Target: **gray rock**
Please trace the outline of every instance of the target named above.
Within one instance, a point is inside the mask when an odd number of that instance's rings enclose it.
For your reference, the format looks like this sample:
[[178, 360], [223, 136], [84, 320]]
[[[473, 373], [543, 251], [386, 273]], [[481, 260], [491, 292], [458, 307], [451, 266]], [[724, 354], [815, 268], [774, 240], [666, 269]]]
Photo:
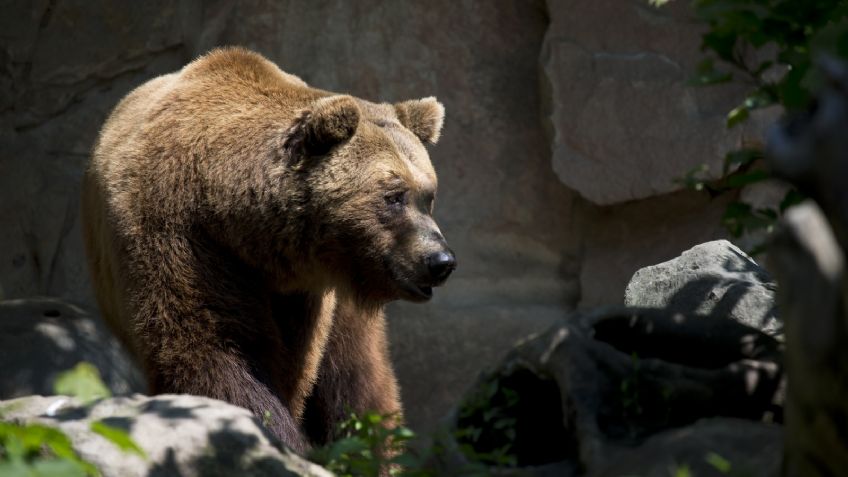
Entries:
[[712, 418], [701, 420], [690, 426], [671, 430], [653, 436], [635, 448], [622, 448], [610, 457], [597, 471], [592, 471], [589, 475], [601, 477], [619, 477], [627, 475], [637, 475], [641, 477], [664, 477], [675, 476], [677, 471], [686, 468], [691, 476], [717, 476], [730, 475], [768, 477], [776, 477], [781, 475], [783, 444], [783, 427], [775, 424], [767, 424], [732, 418]]
[[146, 388], [142, 375], [130, 357], [99, 319], [92, 316], [77, 306], [53, 298], [32, 298], [0, 301], [0, 375], [4, 376], [0, 381], [0, 400], [34, 394], [51, 394], [58, 373], [69, 370], [81, 361], [89, 362], [98, 368], [105, 384], [115, 394], [119, 395], [142, 391]]
[[[105, 399], [86, 407], [79, 406], [73, 399], [61, 396], [33, 396], [0, 402], [0, 410], [4, 420], [19, 423], [39, 423], [59, 428], [70, 438], [75, 449], [82, 458], [96, 465], [104, 477], [163, 476], [300, 476], [331, 477], [331, 473], [285, 449], [277, 447], [258, 421], [248, 410], [208, 398], [184, 395], [162, 395], [154, 397], [135, 396]], [[95, 420], [125, 430], [146, 454], [148, 459], [124, 452], [89, 428]]]
[[[677, 313], [658, 309], [609, 308], [576, 315], [514, 348], [496, 369], [483, 375], [451, 416], [440, 440], [447, 452], [436, 458], [440, 471], [449, 474], [470, 464], [468, 457], [458, 451], [461, 445], [471, 445], [477, 454], [487, 454], [508, 445], [519, 466], [504, 475], [619, 475], [623, 468], [630, 475], [658, 475], [662, 464], [680, 458], [680, 464], [695, 462], [713, 452], [732, 462], [735, 469], [757, 469], [757, 475], [776, 475], [777, 464], [761, 467], [764, 461], [780, 462], [781, 445], [780, 428], [773, 423], [782, 421], [784, 392], [781, 343], [772, 337], [731, 320]], [[722, 419], [697, 423], [706, 417]], [[617, 465], [626, 461], [630, 468]]]
[[759, 138], [763, 129], [775, 116], [776, 111], [769, 111], [742, 126], [727, 130], [725, 115], [744, 98], [745, 85], [735, 83], [707, 88], [694, 88], [687, 84], [701, 58], [699, 52], [700, 34], [686, 2], [671, 3], [658, 10], [639, 0], [620, 2], [587, 0], [547, 1], [550, 21], [540, 59], [550, 95], [545, 102], [550, 123], [553, 168], [561, 181], [595, 204], [607, 205], [664, 194], [681, 188], [674, 180], [702, 164], [710, 165], [712, 178], [720, 174], [722, 159], [726, 153], [739, 147], [741, 141]]
[[781, 327], [774, 300], [776, 285], [767, 272], [736, 246], [725, 240], [719, 240], [698, 245], [669, 261], [638, 270], [633, 276], [625, 291], [625, 304], [629, 306], [665, 308], [673, 312], [702, 314], [729, 318], [773, 335], [781, 334]]

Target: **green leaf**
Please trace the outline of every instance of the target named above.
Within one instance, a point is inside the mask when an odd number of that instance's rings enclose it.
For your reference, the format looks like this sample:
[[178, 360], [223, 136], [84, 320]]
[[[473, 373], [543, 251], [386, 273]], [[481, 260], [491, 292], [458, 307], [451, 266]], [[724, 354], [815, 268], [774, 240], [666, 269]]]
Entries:
[[131, 437], [127, 432], [122, 429], [108, 425], [101, 421], [93, 421], [90, 426], [91, 431], [103, 437], [111, 442], [124, 452], [137, 454], [143, 458], [147, 458], [146, 454]]
[[0, 475], [7, 477], [32, 477], [32, 474], [29, 468], [25, 462], [19, 460], [6, 462], [0, 460]]
[[98, 399], [110, 397], [111, 393], [102, 380], [99, 371], [92, 364], [85, 362], [80, 362], [74, 368], [59, 375], [54, 384], [54, 392], [57, 394], [66, 395], [75, 397], [85, 404], [90, 403]]
[[403, 453], [405, 454], [400, 454], [392, 458], [389, 462], [396, 464], [406, 467], [415, 467], [421, 465], [421, 463], [417, 457], [409, 453]]
[[723, 167], [723, 175], [726, 175], [737, 167], [744, 167], [764, 157], [763, 152], [759, 149], [741, 149], [739, 150], [732, 151], [726, 154]]
[[734, 237], [739, 237], [747, 231], [752, 231], [764, 229], [768, 232], [772, 230], [776, 222], [778, 215], [776, 211], [769, 209], [759, 209], [755, 210], [748, 204], [739, 201], [729, 204], [722, 218], [722, 223]]
[[739, 174], [735, 174], [728, 177], [726, 181], [726, 186], [732, 188], [740, 188], [746, 185], [769, 179], [769, 175], [766, 171], [758, 170]]
[[692, 477], [692, 473], [688, 466], [684, 465], [682, 465], [677, 467], [673, 475], [675, 477]]
[[726, 126], [729, 128], [731, 128], [747, 119], [749, 116], [749, 110], [743, 105], [742, 105], [735, 108], [728, 113], [727, 117]]
[[734, 59], [734, 49], [737, 39], [737, 34], [731, 32], [714, 30], [703, 35], [701, 48], [708, 51], [710, 50], [714, 52], [722, 59], [732, 63]]
[[779, 206], [779, 209], [782, 214], [785, 210], [789, 208], [802, 202], [806, 197], [802, 194], [795, 188], [792, 188], [787, 191]]
[[721, 473], [726, 474], [730, 473], [731, 467], [731, 463], [726, 459], [719, 455], [715, 453], [710, 453], [705, 457], [705, 461], [712, 466]]
[[374, 425], [379, 424], [382, 422], [383, 418], [381, 415], [375, 412], [368, 412], [365, 417], [369, 423]]
[[77, 462], [71, 460], [38, 458], [34, 460], [31, 464], [32, 473], [27, 475], [32, 475], [40, 477], [85, 477], [87, 474], [86, 469]]
[[684, 177], [675, 179], [674, 183], [678, 184], [687, 189], [698, 191], [704, 190], [706, 179], [699, 176], [701, 176], [709, 171], [709, 166], [706, 164], [702, 164], [690, 170], [686, 173]]
[[802, 110], [808, 107], [812, 97], [811, 93], [804, 84], [812, 67], [808, 61], [804, 63], [793, 67], [784, 76], [778, 85], [778, 92], [782, 105], [789, 111], [795, 111]]
[[359, 453], [368, 449], [369, 445], [361, 439], [356, 437], [347, 437], [349, 438], [344, 438], [333, 443], [329, 452], [331, 459], [336, 459], [344, 455]]
[[20, 425], [0, 422], [0, 447], [4, 447], [9, 460], [22, 462], [28, 458], [38, 458], [43, 453], [45, 448], [49, 451], [47, 459], [51, 459], [55, 456], [57, 460], [64, 460], [71, 461], [88, 475], [98, 475], [98, 471], [92, 464], [81, 459], [74, 450], [70, 440], [61, 430], [40, 424]]

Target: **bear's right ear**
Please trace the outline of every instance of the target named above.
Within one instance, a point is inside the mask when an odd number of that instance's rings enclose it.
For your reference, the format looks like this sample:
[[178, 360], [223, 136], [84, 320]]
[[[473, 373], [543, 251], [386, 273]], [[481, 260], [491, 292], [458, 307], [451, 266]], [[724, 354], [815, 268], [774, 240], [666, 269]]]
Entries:
[[423, 143], [436, 144], [439, 138], [444, 119], [445, 111], [444, 106], [433, 97], [420, 99], [406, 101], [394, 104], [394, 108], [399, 121], [403, 125], [419, 138]]
[[361, 112], [356, 102], [352, 97], [344, 95], [338, 95], [319, 99], [310, 105], [301, 118], [300, 133], [301, 145], [305, 154], [311, 156], [324, 155], [337, 145], [351, 138], [357, 130], [360, 120]]

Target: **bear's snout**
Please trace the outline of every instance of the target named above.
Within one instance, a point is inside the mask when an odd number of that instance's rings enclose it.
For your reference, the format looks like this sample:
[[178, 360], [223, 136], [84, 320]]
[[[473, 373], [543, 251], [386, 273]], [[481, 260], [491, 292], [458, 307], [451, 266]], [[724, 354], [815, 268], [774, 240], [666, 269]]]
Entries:
[[452, 251], [448, 250], [432, 253], [426, 257], [425, 262], [433, 284], [436, 285], [443, 283], [456, 268], [456, 263], [455, 256]]

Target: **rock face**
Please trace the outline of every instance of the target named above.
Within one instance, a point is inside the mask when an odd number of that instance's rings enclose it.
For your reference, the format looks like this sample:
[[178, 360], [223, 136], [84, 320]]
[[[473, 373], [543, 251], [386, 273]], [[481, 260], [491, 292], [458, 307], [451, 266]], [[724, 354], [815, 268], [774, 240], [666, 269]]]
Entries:
[[[276, 447], [258, 421], [249, 411], [217, 400], [187, 395], [162, 395], [154, 397], [136, 396], [100, 400], [89, 407], [82, 407], [70, 398], [59, 396], [45, 397], [35, 396], [0, 402], [4, 420], [23, 424], [38, 423], [61, 429], [71, 440], [74, 448], [82, 458], [94, 464], [104, 477], [161, 476], [297, 476], [330, 477], [331, 473], [287, 450]], [[96, 421], [125, 430], [145, 453], [147, 458], [123, 452], [110, 442], [90, 430], [90, 424]]]
[[767, 272], [736, 246], [724, 240], [719, 240], [698, 245], [670, 261], [641, 269], [636, 272], [625, 290], [624, 301], [627, 306], [664, 308], [671, 312], [696, 313], [729, 318], [773, 335], [781, 333], [781, 325], [777, 316], [775, 297], [776, 285]]
[[723, 155], [739, 146], [743, 138], [758, 139], [768, 117], [748, 123], [748, 128], [726, 129], [726, 113], [737, 105], [746, 87], [740, 84], [709, 88], [694, 88], [686, 82], [694, 73], [699, 57], [694, 54], [700, 46], [699, 26], [693, 18], [686, 2], [676, 2], [659, 10], [640, 0], [620, 2], [587, 0], [548, 1], [550, 21], [541, 55], [541, 61], [550, 92], [547, 108], [552, 127], [553, 168], [561, 181], [595, 204], [608, 205], [670, 192], [678, 188], [674, 181], [701, 164], [710, 164], [714, 176], [720, 172]]
[[143, 391], [145, 387], [143, 378], [131, 359], [100, 321], [76, 306], [55, 299], [43, 298], [0, 301], [0, 377], [0, 400], [34, 394], [51, 394], [58, 373], [69, 370], [81, 361], [87, 361], [99, 369], [104, 382], [114, 395], [123, 395]]
[[[318, 87], [385, 101], [435, 95], [447, 106], [447, 118], [441, 142], [429, 152], [441, 179], [435, 215], [458, 257], [459, 269], [430, 305], [393, 304], [389, 311], [394, 356], [410, 424], [420, 431], [431, 429], [436, 417], [445, 413], [478, 371], [524, 335], [545, 330], [555, 318], [576, 307], [619, 302], [621, 290], [635, 269], [668, 259], [689, 246], [722, 236], [718, 220], [726, 202], [692, 192], [676, 192], [671, 180], [701, 162], [715, 164], [740, 133], [723, 136], [720, 114], [737, 99], [731, 89], [690, 89], [682, 84], [698, 59], [698, 33], [685, 16], [685, 1], [654, 10], [642, 0], [545, 2], [538, 0], [387, 2], [226, 0], [61, 2], [41, 1], [6, 3], [0, 21], [0, 275], [0, 300], [52, 295], [96, 311], [85, 265], [78, 217], [80, 176], [101, 124], [118, 101], [134, 87], [155, 76], [175, 70], [216, 45], [237, 44], [253, 48]], [[491, 319], [510, 332], [494, 333]]]
[[700, 476], [740, 475], [759, 476], [781, 476], [781, 456], [783, 449], [782, 435], [783, 427], [776, 425], [769, 425], [740, 419], [724, 418], [710, 418], [698, 421], [693, 425], [664, 432], [653, 436], [634, 449], [623, 449], [590, 475], [608, 477], [619, 477], [625, 475], [632, 475], [635, 469], [639, 470], [638, 475], [646, 477], [667, 477], [684, 468], [689, 470], [689, 475]]
[[456, 449], [469, 444], [477, 454], [493, 453], [507, 445], [518, 466], [514, 475], [545, 475], [557, 468], [558, 475], [655, 475], [668, 475], [667, 463], [704, 470], [704, 459], [714, 453], [731, 463], [733, 470], [766, 476], [778, 474], [781, 458], [781, 428], [783, 401], [782, 345], [774, 338], [734, 321], [715, 317], [650, 309], [614, 308], [576, 315], [516, 347], [493, 372], [483, 375], [453, 415], [446, 437], [447, 456], [442, 461], [446, 474], [469, 463]]

